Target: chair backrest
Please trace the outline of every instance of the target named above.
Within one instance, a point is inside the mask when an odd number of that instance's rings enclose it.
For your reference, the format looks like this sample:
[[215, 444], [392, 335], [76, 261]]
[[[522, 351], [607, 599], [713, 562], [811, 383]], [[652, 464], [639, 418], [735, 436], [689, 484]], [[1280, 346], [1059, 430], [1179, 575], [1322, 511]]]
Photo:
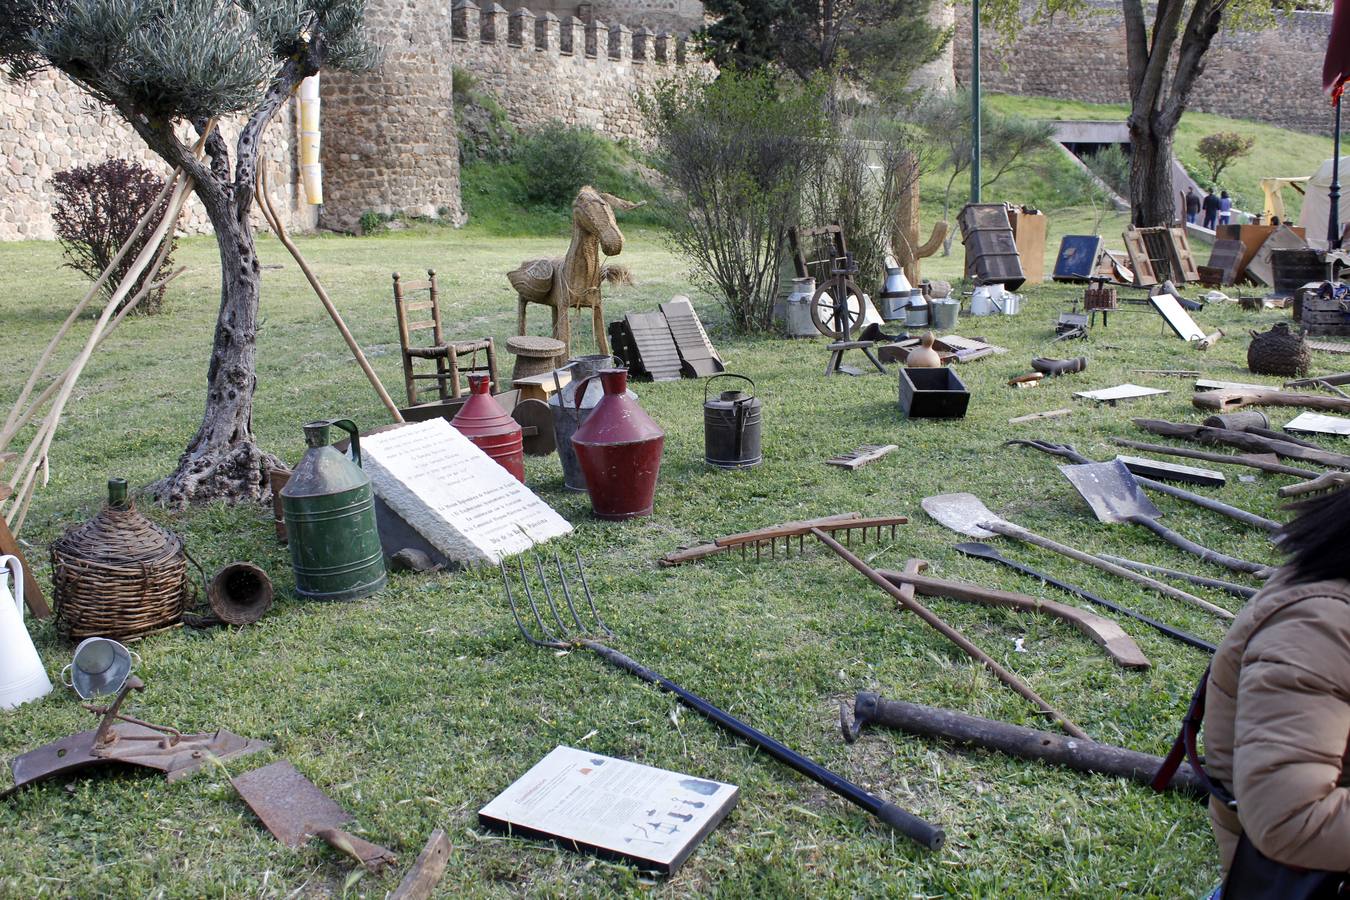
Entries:
[[818, 285], [823, 283], [836, 273], [841, 272], [851, 273], [855, 268], [848, 250], [842, 227], [835, 222], [828, 225], [789, 229], [789, 240], [798, 277], [814, 277]]
[[[431, 331], [425, 346], [439, 346], [444, 342], [435, 270], [427, 269], [427, 281], [403, 281], [397, 271], [392, 275], [394, 299], [400, 340], [404, 349], [420, 345], [413, 343], [415, 339], [421, 340], [427, 337], [418, 333]], [[426, 292], [426, 299], [413, 299], [421, 290]], [[429, 312], [429, 316], [416, 315]]]

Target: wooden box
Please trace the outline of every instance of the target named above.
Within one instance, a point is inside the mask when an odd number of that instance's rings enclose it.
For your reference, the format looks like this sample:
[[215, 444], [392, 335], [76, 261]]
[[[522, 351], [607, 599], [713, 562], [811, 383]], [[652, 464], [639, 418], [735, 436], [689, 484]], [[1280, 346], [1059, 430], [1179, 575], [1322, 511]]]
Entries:
[[947, 367], [929, 368], [905, 368], [899, 370], [899, 405], [908, 418], [960, 418], [965, 416], [970, 397], [969, 390], [953, 370]]
[[1008, 215], [1014, 232], [1016, 245], [1020, 258], [1022, 270], [1028, 283], [1042, 283], [1045, 279], [1045, 260], [1048, 226], [1048, 219], [1043, 213], [1012, 209]]

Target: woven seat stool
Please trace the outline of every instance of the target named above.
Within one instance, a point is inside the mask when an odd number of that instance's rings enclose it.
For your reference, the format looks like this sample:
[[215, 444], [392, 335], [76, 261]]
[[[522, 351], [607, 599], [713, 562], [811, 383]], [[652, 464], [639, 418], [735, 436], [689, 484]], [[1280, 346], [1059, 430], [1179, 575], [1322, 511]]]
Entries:
[[562, 340], [542, 336], [523, 335], [507, 338], [506, 345], [508, 351], [516, 356], [512, 372], [512, 380], [538, 375], [556, 369], [564, 360], [566, 345]]

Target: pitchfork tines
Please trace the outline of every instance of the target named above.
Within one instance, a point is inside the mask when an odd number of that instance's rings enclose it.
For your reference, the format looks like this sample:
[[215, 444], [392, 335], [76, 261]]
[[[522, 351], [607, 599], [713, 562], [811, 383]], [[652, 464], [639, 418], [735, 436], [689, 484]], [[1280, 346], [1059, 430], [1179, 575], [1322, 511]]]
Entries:
[[548, 623], [531, 586], [531, 576], [526, 566], [523, 552], [516, 559], [522, 592], [538, 630], [533, 632], [522, 617], [521, 609], [511, 585], [512, 578], [505, 561], [499, 562], [499, 568], [515, 622], [523, 636], [533, 645], [565, 650], [577, 648], [595, 636], [595, 629], [607, 636], [614, 635], [598, 613], [579, 552], [574, 551], [577, 575], [594, 627], [583, 622], [583, 614], [579, 614], [573, 588], [559, 554], [555, 550], [551, 568], [557, 572], [557, 587], [565, 604], [565, 610], [571, 624], [565, 620], [560, 602], [556, 600], [544, 563], [537, 551], [531, 551], [535, 578], [552, 619], [557, 625], [556, 633]]

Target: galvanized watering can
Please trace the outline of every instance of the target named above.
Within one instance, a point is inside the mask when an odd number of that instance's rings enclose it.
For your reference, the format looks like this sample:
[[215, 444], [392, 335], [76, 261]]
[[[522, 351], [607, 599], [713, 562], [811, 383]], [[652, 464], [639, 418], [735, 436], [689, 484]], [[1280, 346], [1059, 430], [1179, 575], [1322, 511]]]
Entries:
[[[361, 467], [359, 432], [350, 419], [311, 422], [303, 426], [308, 449], [281, 492], [297, 593], [302, 597], [327, 600], [353, 600], [370, 594], [385, 586], [387, 575], [375, 516], [373, 492], [369, 477]], [[352, 459], [330, 445], [330, 428], [335, 426], [349, 433]]]
[[[710, 377], [705, 383], [704, 420], [705, 440], [705, 463], [723, 469], [748, 468], [761, 464], [762, 403], [753, 393], [755, 386], [753, 380], [738, 374], [723, 373]], [[748, 394], [739, 390], [722, 391], [715, 399], [709, 399], [708, 392], [712, 382], [720, 378], [739, 379], [748, 383], [752, 392]]]
[[52, 686], [23, 620], [23, 572], [21, 563], [15, 555], [0, 556], [0, 565], [7, 574], [0, 574], [0, 709], [10, 709], [43, 696], [52, 691]]

